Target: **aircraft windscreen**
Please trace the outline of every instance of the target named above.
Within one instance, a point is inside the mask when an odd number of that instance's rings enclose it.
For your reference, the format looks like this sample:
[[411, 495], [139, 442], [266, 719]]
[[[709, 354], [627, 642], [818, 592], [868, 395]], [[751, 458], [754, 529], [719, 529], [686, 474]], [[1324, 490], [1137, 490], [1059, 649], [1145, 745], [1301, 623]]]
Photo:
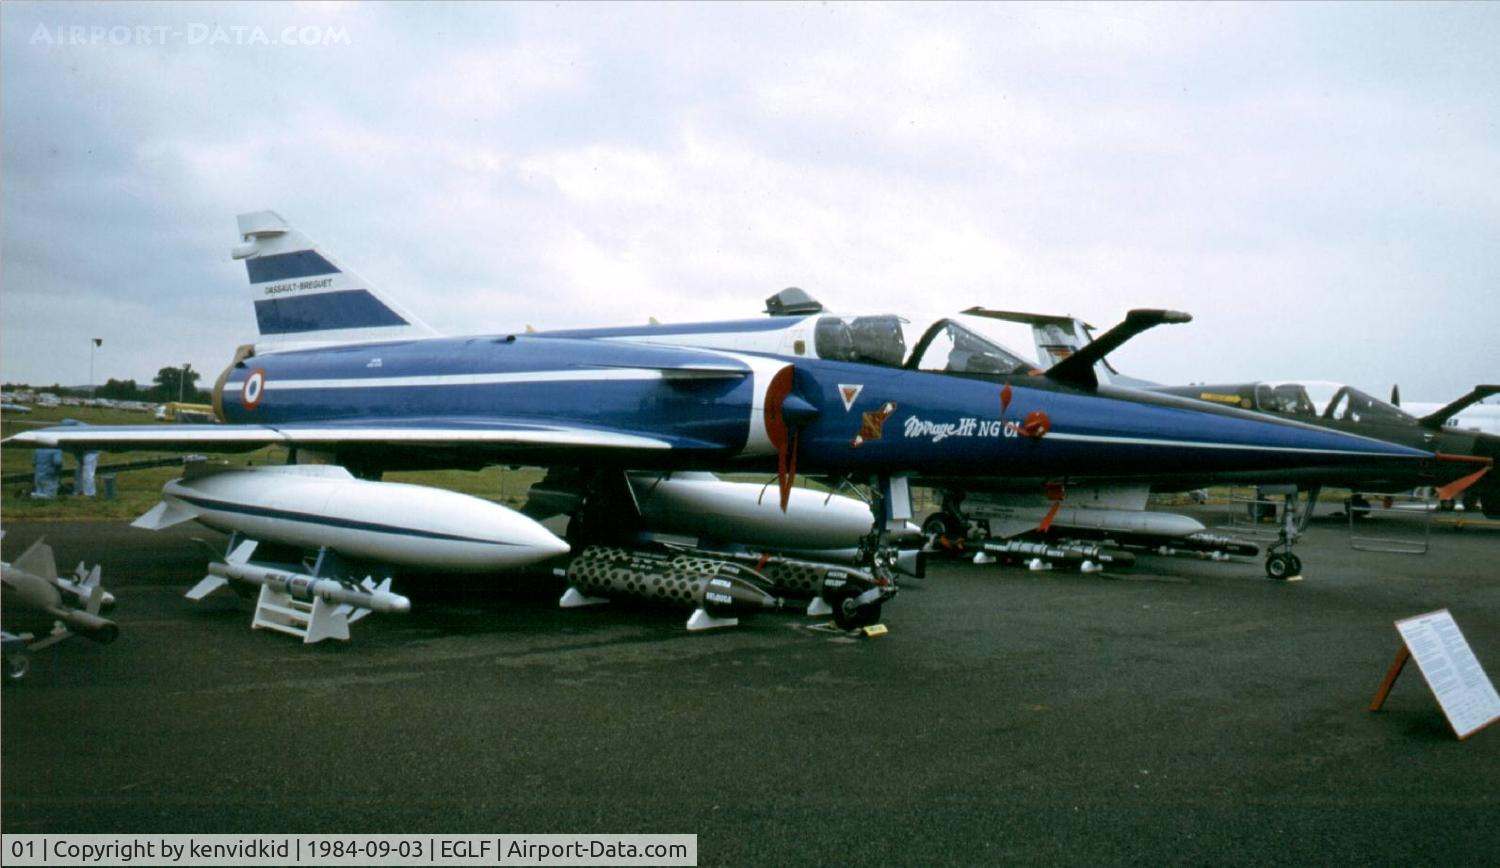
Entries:
[[966, 374], [1005, 375], [1031, 371], [1034, 365], [991, 340], [952, 320], [941, 320], [930, 329], [916, 348], [914, 361], [907, 364], [919, 370]]

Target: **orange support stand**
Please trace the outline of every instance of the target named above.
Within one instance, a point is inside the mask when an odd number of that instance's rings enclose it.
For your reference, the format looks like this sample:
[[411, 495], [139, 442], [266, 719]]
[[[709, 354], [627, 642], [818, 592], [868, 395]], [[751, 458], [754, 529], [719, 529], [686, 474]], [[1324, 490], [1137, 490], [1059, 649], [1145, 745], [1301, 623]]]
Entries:
[[1405, 665], [1412, 655], [1404, 642], [1403, 642], [1389, 670], [1368, 707], [1368, 711], [1373, 712], [1380, 710], [1396, 680], [1403, 670]]

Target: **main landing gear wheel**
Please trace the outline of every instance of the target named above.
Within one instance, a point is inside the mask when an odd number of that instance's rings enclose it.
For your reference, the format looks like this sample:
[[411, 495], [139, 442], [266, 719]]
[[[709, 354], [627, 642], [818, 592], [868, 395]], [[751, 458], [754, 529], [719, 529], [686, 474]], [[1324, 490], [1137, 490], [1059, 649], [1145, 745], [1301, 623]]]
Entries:
[[860, 605], [857, 597], [849, 596], [838, 602], [834, 607], [833, 617], [836, 625], [846, 631], [856, 630], [879, 623], [882, 606], [881, 602]]
[[1300, 575], [1302, 566], [1300, 559], [1296, 555], [1287, 553], [1276, 553], [1268, 557], [1265, 566], [1267, 574], [1270, 578], [1277, 580], [1285, 580], [1290, 577]]
[[945, 536], [951, 539], [957, 539], [962, 533], [962, 524], [956, 516], [948, 513], [938, 512], [931, 515], [925, 520], [922, 526], [923, 534], [930, 537], [937, 536]]
[[964, 523], [952, 513], [938, 512], [932, 514], [923, 522], [921, 530], [930, 547], [935, 551], [957, 551], [962, 549], [965, 532]]
[[21, 681], [29, 671], [30, 665], [29, 657], [22, 653], [4, 655], [3, 667], [5, 683], [13, 683]]

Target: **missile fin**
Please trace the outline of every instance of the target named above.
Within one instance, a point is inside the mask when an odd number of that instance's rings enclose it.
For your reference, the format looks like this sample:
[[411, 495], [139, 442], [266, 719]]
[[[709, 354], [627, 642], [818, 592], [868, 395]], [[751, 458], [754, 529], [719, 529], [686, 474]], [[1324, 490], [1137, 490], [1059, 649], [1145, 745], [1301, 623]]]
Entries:
[[102, 608], [105, 597], [105, 592], [103, 588], [96, 583], [88, 588], [87, 600], [84, 611], [92, 615], [97, 615]]
[[12, 564], [14, 568], [48, 580], [49, 582], [57, 579], [57, 574], [53, 552], [50, 546], [45, 543], [43, 538], [39, 538]]
[[[355, 623], [372, 613], [373, 609], [356, 607], [351, 604], [345, 604], [339, 607], [346, 614], [349, 625]], [[355, 586], [369, 593], [373, 593], [384, 590], [388, 590], [390, 586], [390, 579], [388, 578], [380, 585], [376, 585], [370, 575]]]
[[227, 563], [239, 565], [248, 563], [257, 545], [256, 540], [245, 540], [237, 545], [233, 550], [226, 554], [225, 559]]
[[200, 600], [222, 587], [228, 584], [227, 580], [217, 576], [210, 575], [205, 577], [185, 594], [186, 598], [196, 601]]
[[307, 625], [304, 643], [309, 644], [331, 638], [348, 641], [350, 637], [349, 628], [349, 618], [336, 607], [320, 597], [314, 603]]
[[833, 611], [832, 607], [820, 596], [814, 598], [809, 604], [806, 613], [809, 617], [819, 617], [831, 615]]
[[132, 522], [131, 527], [152, 530], [160, 530], [195, 519], [197, 513], [178, 504], [162, 501]]

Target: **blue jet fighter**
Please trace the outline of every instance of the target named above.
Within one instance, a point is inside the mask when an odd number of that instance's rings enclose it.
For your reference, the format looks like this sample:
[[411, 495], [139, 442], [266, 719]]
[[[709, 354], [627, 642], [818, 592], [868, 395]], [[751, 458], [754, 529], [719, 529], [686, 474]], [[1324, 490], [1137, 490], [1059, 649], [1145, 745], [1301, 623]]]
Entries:
[[[1431, 458], [1429, 452], [1179, 398], [1096, 386], [1086, 359], [1049, 377], [1028, 376], [1029, 367], [945, 320], [926, 330], [909, 353], [895, 318], [777, 317], [741, 323], [673, 327], [671, 340], [601, 340], [607, 330], [441, 337], [275, 214], [262, 211], [238, 217], [243, 242], [232, 254], [247, 265], [260, 339], [240, 348], [213, 388], [218, 425], [47, 428], [15, 435], [6, 442], [21, 446], [236, 453], [279, 444], [300, 455], [317, 454], [366, 481], [392, 470], [533, 464], [578, 484], [545, 486], [532, 499], [559, 503], [577, 519], [568, 532], [575, 553], [632, 520], [641, 491], [628, 483], [630, 472], [775, 472], [781, 509], [786, 511], [798, 472], [869, 485], [875, 523], [861, 551], [873, 581], [831, 603], [844, 624], [870, 623], [894, 590], [879, 542], [887, 523], [910, 517], [908, 482], [1004, 476], [1039, 489], [1082, 481], [1180, 478], [1201, 481], [1415, 463]], [[360, 519], [371, 533], [401, 532], [394, 517], [387, 525]], [[725, 332], [760, 336], [740, 347], [724, 340]], [[1140, 315], [1142, 325], [1175, 317], [1159, 312]], [[301, 509], [292, 519], [316, 522], [315, 509]], [[276, 504], [256, 503], [243, 509], [275, 512]]]
[[[1182, 491], [1222, 483], [1267, 483], [1354, 482], [1378, 476], [1430, 481], [1442, 474], [1429, 462], [1328, 461], [1311, 451], [1294, 461], [1262, 463], [1252, 471], [1244, 461], [1199, 460], [1210, 445], [1179, 440], [1177, 459], [1148, 462], [1146, 466], [1113, 465], [1103, 473], [1086, 461], [1070, 463], [1070, 471], [1030, 475], [1027, 461], [975, 466], [956, 472], [930, 462], [912, 480], [939, 493], [942, 508], [927, 517], [922, 531], [944, 548], [1026, 556], [1037, 567], [1044, 561], [1072, 563], [1092, 572], [1105, 562], [1128, 563], [1131, 556], [1107, 547], [1120, 545], [1163, 552], [1184, 551], [1220, 557], [1257, 554], [1255, 545], [1214, 533], [1190, 517], [1145, 509], [1152, 491]], [[1094, 405], [1095, 411], [1111, 410], [1110, 423], [1145, 432], [1128, 414], [1179, 406], [1110, 369], [1103, 357], [1139, 333], [1157, 325], [1191, 321], [1189, 314], [1136, 309], [1125, 321], [1087, 345], [1044, 340], [1042, 327], [1055, 328], [1061, 318], [973, 309], [928, 324], [893, 315], [851, 315], [830, 312], [800, 289], [790, 288], [766, 300], [769, 319], [621, 327], [556, 332], [552, 335], [637, 344], [708, 348], [804, 359], [855, 361], [997, 384], [1006, 404], [1026, 385], [1030, 400], [1044, 405], [1062, 396], [1085, 396], [1127, 403], [1132, 409], [1121, 414], [1120, 403]], [[1037, 345], [1047, 364], [1045, 370], [994, 340], [985, 328], [993, 318], [1020, 321], [1037, 327]], [[1046, 405], [1034, 419], [1017, 410], [1002, 429], [1002, 436], [1045, 437], [1053, 410]], [[945, 428], [916, 415], [906, 418], [903, 435], [937, 441], [965, 436], [962, 423]], [[1280, 580], [1299, 576], [1300, 560], [1274, 546], [1267, 559], [1267, 574]], [[1114, 446], [1144, 445], [1150, 439], [1117, 434], [1085, 440], [1101, 448], [1093, 456], [1115, 455]], [[840, 386], [847, 410], [861, 400], [862, 385]], [[1204, 432], [1218, 423], [1201, 420]]]

